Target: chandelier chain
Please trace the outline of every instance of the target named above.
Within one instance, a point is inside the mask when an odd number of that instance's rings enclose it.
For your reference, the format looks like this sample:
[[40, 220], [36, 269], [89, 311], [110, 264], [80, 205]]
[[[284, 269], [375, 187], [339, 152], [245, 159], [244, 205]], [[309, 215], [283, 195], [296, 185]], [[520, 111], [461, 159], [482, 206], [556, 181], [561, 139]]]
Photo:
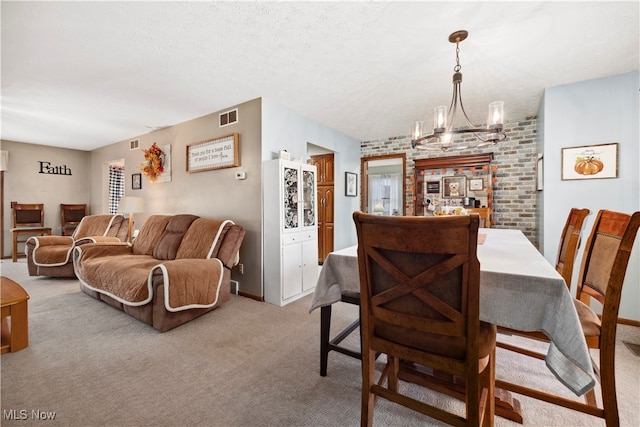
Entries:
[[458, 73], [461, 69], [461, 67], [459, 59], [459, 50], [460, 52], [459, 46], [459, 42], [456, 42], [456, 66], [454, 67], [454, 71]]

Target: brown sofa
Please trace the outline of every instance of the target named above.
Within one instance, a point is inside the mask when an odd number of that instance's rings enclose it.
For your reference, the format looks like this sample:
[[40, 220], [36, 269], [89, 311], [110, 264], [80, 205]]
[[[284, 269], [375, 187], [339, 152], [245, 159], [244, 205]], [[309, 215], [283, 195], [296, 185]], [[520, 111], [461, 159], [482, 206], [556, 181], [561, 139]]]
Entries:
[[231, 268], [238, 263], [239, 250], [246, 230], [229, 220], [206, 219], [193, 215], [182, 214], [178, 215], [152, 215], [146, 220], [132, 245], [93, 243], [76, 247], [74, 251], [74, 266], [82, 291], [119, 309], [161, 331], [172, 329], [218, 307], [230, 299], [230, 286]]
[[126, 242], [128, 235], [129, 219], [119, 215], [91, 215], [83, 217], [71, 236], [35, 236], [28, 239], [26, 243], [26, 253], [29, 276], [67, 277], [75, 278], [72, 255], [74, 247], [87, 243], [104, 242]]

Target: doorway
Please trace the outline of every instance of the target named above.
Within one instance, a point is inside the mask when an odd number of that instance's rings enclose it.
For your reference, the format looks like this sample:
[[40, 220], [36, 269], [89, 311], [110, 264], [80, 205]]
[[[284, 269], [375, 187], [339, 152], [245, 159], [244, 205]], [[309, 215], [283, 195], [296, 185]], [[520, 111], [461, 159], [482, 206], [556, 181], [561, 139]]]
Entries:
[[361, 176], [362, 188], [361, 211], [381, 215], [387, 215], [404, 216], [406, 203], [405, 199], [406, 153], [365, 157], [361, 158]]

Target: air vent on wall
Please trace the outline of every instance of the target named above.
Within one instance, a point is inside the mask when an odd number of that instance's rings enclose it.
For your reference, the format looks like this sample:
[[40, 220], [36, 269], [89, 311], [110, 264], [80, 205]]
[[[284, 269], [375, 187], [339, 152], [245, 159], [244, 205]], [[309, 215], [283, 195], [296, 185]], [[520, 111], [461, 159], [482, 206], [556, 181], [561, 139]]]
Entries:
[[130, 141], [130, 150], [135, 150], [139, 149], [139, 139], [135, 139]]
[[234, 109], [220, 114], [219, 117], [219, 126], [222, 127], [236, 123], [237, 123], [238, 119], [238, 109]]

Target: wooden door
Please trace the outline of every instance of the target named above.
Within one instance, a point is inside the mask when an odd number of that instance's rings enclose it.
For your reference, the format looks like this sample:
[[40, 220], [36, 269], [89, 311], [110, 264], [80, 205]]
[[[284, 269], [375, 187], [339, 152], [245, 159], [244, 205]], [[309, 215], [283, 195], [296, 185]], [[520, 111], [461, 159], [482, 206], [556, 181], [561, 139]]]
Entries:
[[333, 251], [334, 234], [333, 236], [334, 224], [334, 154], [324, 154], [320, 155], [311, 156], [311, 164], [316, 165], [318, 172], [317, 202], [318, 204], [318, 262], [321, 264], [329, 253]]
[[334, 237], [333, 233], [334, 227], [334, 186], [322, 186], [318, 188], [318, 200], [319, 206], [318, 210], [319, 214], [318, 235], [318, 259], [319, 263], [322, 263], [329, 253], [333, 251], [333, 243]]
[[327, 154], [325, 155], [319, 155], [311, 156], [311, 164], [316, 166], [318, 171], [318, 185], [334, 185], [334, 158], [333, 154]]

